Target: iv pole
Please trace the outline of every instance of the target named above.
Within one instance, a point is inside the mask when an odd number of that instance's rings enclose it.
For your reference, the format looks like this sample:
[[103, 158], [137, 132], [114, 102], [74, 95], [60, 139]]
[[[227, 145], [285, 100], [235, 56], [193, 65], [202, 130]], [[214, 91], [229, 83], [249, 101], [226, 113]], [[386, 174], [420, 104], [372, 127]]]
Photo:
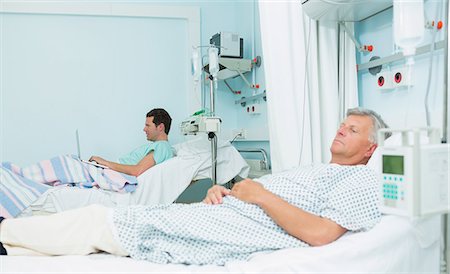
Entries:
[[[210, 83], [210, 112], [203, 115], [195, 114], [186, 120], [182, 122], [181, 127], [183, 134], [196, 134], [199, 132], [205, 132], [208, 134], [208, 138], [211, 143], [211, 155], [212, 167], [211, 177], [213, 185], [217, 184], [217, 137], [215, 132], [219, 132], [220, 122], [220, 118], [215, 117], [215, 102], [214, 89], [217, 89], [217, 74], [219, 71], [218, 48], [213, 45], [209, 45], [208, 54], [209, 60], [208, 71]], [[202, 58], [200, 50], [201, 46], [194, 48], [192, 59], [194, 79], [196, 84], [201, 83], [202, 71], [206, 71], [205, 67], [202, 67]], [[202, 97], [206, 97], [204, 93], [202, 93]]]
[[[217, 174], [216, 176], [217, 168], [217, 137], [215, 133], [213, 132], [208, 132], [208, 139], [210, 140], [211, 144], [212, 172], [212, 184], [215, 185], [217, 184]], [[210, 81], [210, 106], [211, 116], [215, 116], [215, 111], [214, 90], [214, 81], [212, 76], [209, 77]]]
[[[217, 74], [219, 70], [218, 49], [212, 45], [208, 48], [209, 62], [209, 71], [210, 77], [209, 75], [210, 85], [210, 115], [215, 117], [215, 104], [214, 89], [217, 88]], [[211, 143], [212, 175], [212, 184], [215, 185], [217, 184], [217, 137], [214, 132], [208, 132], [208, 138]]]

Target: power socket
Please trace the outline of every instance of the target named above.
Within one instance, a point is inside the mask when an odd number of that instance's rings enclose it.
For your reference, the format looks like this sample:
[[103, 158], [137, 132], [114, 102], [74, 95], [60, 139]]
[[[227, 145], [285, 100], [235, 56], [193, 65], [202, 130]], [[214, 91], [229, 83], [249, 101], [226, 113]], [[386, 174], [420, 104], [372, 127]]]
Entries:
[[236, 129], [234, 130], [233, 131], [233, 136], [235, 139], [239, 139], [242, 140], [247, 138], [247, 134], [245, 129]]

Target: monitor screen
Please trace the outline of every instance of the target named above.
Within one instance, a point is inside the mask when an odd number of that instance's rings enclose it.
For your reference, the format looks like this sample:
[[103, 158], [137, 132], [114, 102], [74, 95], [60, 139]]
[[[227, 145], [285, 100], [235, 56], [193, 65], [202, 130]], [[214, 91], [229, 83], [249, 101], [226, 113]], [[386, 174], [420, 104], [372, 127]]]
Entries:
[[400, 175], [404, 175], [404, 156], [392, 155], [384, 155], [382, 156], [383, 166], [383, 173], [395, 174]]

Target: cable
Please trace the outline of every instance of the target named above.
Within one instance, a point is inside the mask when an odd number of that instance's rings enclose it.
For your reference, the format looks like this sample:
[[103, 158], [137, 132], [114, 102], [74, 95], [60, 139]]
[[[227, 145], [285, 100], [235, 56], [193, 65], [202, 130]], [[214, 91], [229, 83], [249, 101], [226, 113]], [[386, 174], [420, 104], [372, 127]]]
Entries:
[[430, 45], [431, 46], [430, 55], [430, 63], [428, 73], [428, 79], [425, 97], [424, 103], [425, 105], [426, 119], [427, 127], [431, 127], [430, 114], [428, 103], [428, 100], [430, 91], [432, 72], [435, 47], [435, 39], [437, 31], [438, 30], [434, 30], [432, 34], [432, 41]]
[[231, 142], [230, 140], [230, 144], [232, 144], [236, 139], [240, 134], [241, 136], [241, 133], [240, 133], [236, 134], [236, 135], [232, 140]]
[[[206, 93], [204, 79], [205, 79], [205, 75], [202, 74], [202, 78], [203, 77], [200, 82], [201, 84], [201, 99], [202, 109], [206, 109]], [[206, 54], [202, 56], [202, 69], [203, 69], [205, 62], [206, 58], [205, 60], [206, 56], [207, 58]]]
[[[431, 83], [432, 74], [433, 68], [433, 64], [435, 48], [435, 43], [437, 31], [437, 28], [432, 28], [432, 39], [430, 45], [431, 49], [430, 50], [430, 58], [428, 74], [428, 78], [425, 95], [424, 102], [426, 121], [426, 126], [429, 127], [431, 126], [431, 117], [429, 107], [429, 98]], [[409, 109], [410, 102], [410, 98], [409, 94], [411, 89], [411, 84], [409, 84], [407, 90], [408, 102], [404, 120], [405, 122], [405, 127], [407, 127], [407, 120]], [[412, 63], [408, 61], [407, 66], [408, 64], [407, 79], [412, 80]], [[440, 14], [439, 9], [437, 9], [435, 18], [439, 18]]]
[[[407, 128], [408, 126], [408, 119], [410, 106], [411, 102], [411, 98], [410, 94], [411, 90], [411, 86], [410, 83], [407, 87], [406, 95], [407, 99], [406, 109], [404, 117], [404, 127]], [[407, 71], [407, 79], [411, 79], [412, 63], [410, 64], [408, 64]], [[412, 58], [411, 56], [410, 58]]]
[[[436, 36], [438, 29], [436, 28], [432, 28], [432, 40], [430, 44], [431, 49], [430, 52], [430, 60], [428, 74], [428, 79], [425, 97], [424, 103], [425, 107], [426, 119], [426, 123], [427, 127], [431, 127], [431, 121], [429, 107], [428, 103], [429, 99], [430, 90], [432, 74], [435, 48], [435, 44]], [[440, 18], [441, 16], [441, 10], [437, 7], [435, 18]]]

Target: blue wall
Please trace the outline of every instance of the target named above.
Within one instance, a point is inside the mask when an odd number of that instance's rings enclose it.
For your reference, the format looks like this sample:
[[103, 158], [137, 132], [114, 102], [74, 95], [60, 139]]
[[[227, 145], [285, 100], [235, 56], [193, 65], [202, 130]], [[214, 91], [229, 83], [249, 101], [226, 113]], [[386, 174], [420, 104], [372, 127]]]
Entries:
[[[224, 136], [235, 140], [233, 144], [238, 148], [261, 148], [266, 151], [270, 160], [269, 133], [267, 119], [267, 104], [264, 99], [260, 99], [248, 101], [246, 105], [237, 104], [234, 102], [244, 97], [247, 98], [259, 94], [265, 90], [264, 63], [264, 59], [262, 52], [259, 19], [259, 10], [256, 0], [248, 1], [236, 1], [236, 16], [237, 28], [233, 31], [240, 34], [244, 39], [244, 58], [251, 59], [257, 56], [261, 56], [262, 64], [260, 67], [256, 67], [252, 72], [245, 75], [250, 83], [259, 84], [259, 89], [250, 89], [240, 77], [226, 81], [231, 85], [234, 90], [241, 90], [241, 95], [231, 93], [224, 83], [219, 84], [218, 100], [219, 102], [218, 114], [226, 119], [234, 116], [235, 124], [230, 128], [225, 126]], [[260, 110], [260, 114], [249, 114], [246, 107], [250, 105], [254, 105]], [[243, 153], [244, 157], [251, 159], [261, 159], [260, 153]], [[246, 137], [245, 139], [235, 139], [236, 130], [244, 129]]]
[[[94, 154], [114, 159], [145, 142], [143, 128], [146, 112], [154, 107], [165, 107], [174, 119], [169, 141], [176, 143], [184, 140], [178, 128], [181, 121], [192, 113], [188, 112], [186, 87], [191, 84], [188, 80], [190, 71], [190, 49], [187, 45], [186, 21], [171, 19], [152, 19], [124, 17], [1, 14], [2, 55], [0, 160], [13, 162], [23, 165], [61, 154], [76, 153], [75, 129], [79, 129], [81, 137], [82, 155], [86, 158]], [[220, 31], [229, 31], [238, 33], [244, 38], [245, 58], [251, 58], [261, 54], [257, 8], [255, 1], [195, 1], [165, 2], [148, 0], [150, 4], [158, 5], [199, 7], [201, 16], [201, 40], [203, 45], [207, 45], [211, 36]], [[232, 139], [235, 129], [246, 128], [250, 139], [264, 140], [263, 145], [268, 152], [268, 138], [265, 101], [261, 105], [262, 114], [252, 116], [244, 113], [244, 108], [234, 102], [243, 96], [250, 97], [253, 93], [240, 78], [229, 80], [233, 88], [243, 90], [241, 95], [232, 94], [223, 83], [219, 83], [217, 94], [216, 113], [223, 119], [222, 134], [225, 138]], [[263, 67], [246, 76], [249, 81], [254, 77], [264, 91]], [[246, 141], [248, 147], [254, 142]]]
[[[244, 97], [248, 98], [265, 90], [264, 65], [264, 59], [262, 55], [261, 42], [259, 23], [259, 13], [257, 0], [248, 1], [244, 0], [228, 1], [219, 1], [198, 2], [201, 8], [202, 24], [202, 40], [204, 45], [208, 45], [210, 37], [216, 33], [222, 31], [228, 31], [240, 34], [244, 41], [244, 58], [251, 59], [257, 56], [262, 57], [262, 65], [256, 68], [250, 73], [244, 74], [248, 81], [260, 85], [259, 89], [255, 90], [248, 87], [244, 81], [239, 77], [227, 80], [227, 81], [234, 90], [240, 90], [242, 94], [233, 94], [224, 83], [220, 80], [216, 96], [216, 114], [221, 117], [223, 122], [221, 137], [232, 140], [235, 136], [236, 130], [244, 129], [247, 135], [245, 140], [235, 138], [234, 145], [239, 148], [263, 148], [270, 156], [269, 141], [269, 134], [267, 124], [267, 103], [262, 99], [248, 102], [248, 104], [255, 104], [260, 107], [261, 114], [248, 114], [245, 107], [234, 102]], [[260, 158], [259, 154], [245, 154], [245, 158]], [[209, 91], [209, 86], [207, 82], [205, 87], [207, 94]], [[208, 100], [206, 106], [209, 107]]]
[[[443, 93], [447, 92], [444, 88], [444, 50], [435, 50], [432, 69], [430, 66], [430, 54], [424, 54], [416, 56], [412, 73], [414, 86], [410, 88], [399, 88], [381, 91], [377, 85], [377, 77], [372, 75], [366, 70], [358, 72], [358, 86], [360, 94], [360, 105], [376, 110], [383, 116], [392, 127], [400, 128], [426, 126], [425, 110], [424, 103], [428, 80], [430, 82], [429, 106], [431, 113], [431, 125], [442, 128]], [[381, 13], [363, 21], [356, 23], [356, 38], [363, 44], [374, 44], [374, 51], [370, 53], [357, 53], [357, 60], [359, 64], [368, 62], [372, 56], [387, 57], [399, 51], [394, 45], [394, 35], [392, 25], [393, 9], [391, 8]], [[429, 20], [444, 20], [442, 1], [425, 1], [425, 18]], [[383, 71], [392, 71], [405, 66], [405, 59], [389, 64], [383, 65]], [[430, 30], [425, 30], [425, 36], [420, 46], [430, 44], [432, 40]], [[444, 39], [444, 31], [439, 31], [436, 36], [436, 42]], [[430, 68], [432, 72], [430, 79], [429, 75]]]
[[[2, 118], [1, 153], [2, 159], [24, 164], [61, 154], [76, 153], [75, 129], [80, 131], [83, 156], [88, 157], [92, 154], [98, 154], [114, 159], [146, 141], [142, 130], [145, 122], [145, 115], [152, 107], [164, 107], [171, 113], [177, 124], [187, 111], [188, 57], [186, 29], [186, 22], [182, 20], [84, 16], [4, 14], [2, 18]], [[181, 139], [175, 127], [174, 134], [170, 137], [174, 141]], [[167, 30], [176, 35], [166, 35]], [[159, 28], [162, 23], [166, 29]]]

